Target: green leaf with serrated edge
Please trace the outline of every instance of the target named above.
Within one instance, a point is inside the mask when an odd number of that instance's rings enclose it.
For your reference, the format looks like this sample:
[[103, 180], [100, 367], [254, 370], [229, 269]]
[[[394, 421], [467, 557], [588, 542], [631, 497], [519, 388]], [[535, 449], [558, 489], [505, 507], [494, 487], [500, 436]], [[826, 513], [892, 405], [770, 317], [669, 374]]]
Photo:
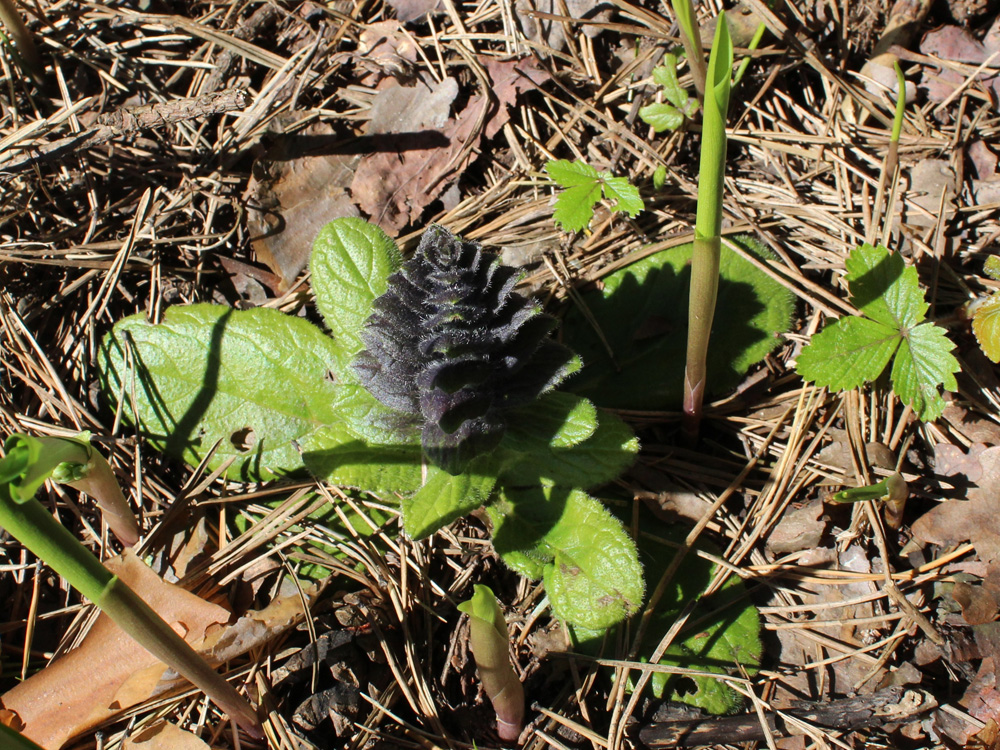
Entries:
[[298, 446], [321, 429], [349, 435], [340, 414], [350, 396], [328, 374], [337, 367], [346, 367], [342, 353], [323, 332], [309, 322], [266, 308], [238, 311], [215, 305], [200, 304], [168, 309], [162, 323], [151, 326], [141, 314], [119, 321], [104, 339], [97, 358], [104, 394], [113, 402], [124, 393], [123, 414], [132, 421], [132, 397], [135, 393], [135, 417], [142, 432], [156, 448], [196, 465], [217, 442], [221, 441], [209, 465], [212, 469], [235, 457], [228, 475], [250, 481], [282, 476], [304, 469]]
[[537, 487], [523, 490], [504, 488], [499, 499], [487, 509], [494, 522], [494, 548], [506, 562], [510, 557], [522, 570], [525, 560], [541, 560], [546, 591], [555, 614], [568, 622], [589, 628], [608, 628], [634, 613], [643, 597], [644, 583], [634, 544], [619, 521], [598, 501], [579, 490]]
[[903, 338], [892, 367], [891, 377], [893, 390], [903, 402], [911, 406], [918, 418], [924, 421], [933, 421], [940, 417], [946, 404], [939, 391], [941, 384], [948, 391], [957, 390], [957, 383], [953, 373], [961, 368], [951, 353], [953, 346], [943, 329], [931, 323], [925, 323], [910, 329]]
[[797, 368], [805, 379], [840, 390], [858, 387], [864, 382], [875, 380], [894, 355], [890, 377], [893, 390], [923, 421], [932, 421], [942, 414], [944, 402], [939, 390], [943, 386], [951, 391], [958, 387], [953, 374], [959, 370], [958, 362], [950, 353], [952, 346], [943, 329], [929, 323], [921, 323], [928, 308], [914, 268], [906, 267], [901, 257], [880, 246], [862, 245], [852, 252], [846, 263], [852, 301], [869, 318], [853, 317], [841, 319], [814, 337], [798, 358]]
[[580, 231], [588, 225], [593, 216], [593, 207], [601, 199], [601, 185], [598, 181], [593, 183], [578, 185], [567, 189], [558, 195], [553, 214], [553, 221], [565, 231]]
[[652, 128], [655, 132], [674, 131], [684, 123], [684, 114], [674, 106], [666, 103], [653, 103], [640, 108], [639, 113], [640, 119]]
[[861, 313], [874, 320], [898, 329], [911, 327], [923, 320], [928, 307], [920, 288], [916, 269], [911, 266], [907, 267], [899, 253], [891, 253], [883, 246], [873, 247], [865, 243], [852, 251], [845, 263], [851, 300]]
[[[702, 596], [717, 571], [715, 564], [691, 551], [655, 606], [639, 651], [641, 661], [647, 662], [663, 634], [671, 629], [681, 611], [692, 601], [697, 602], [684, 628], [662, 658], [660, 664], [720, 674], [740, 676], [743, 670], [751, 674], [755, 673], [762, 655], [761, 631], [759, 614], [747, 597], [744, 585], [737, 576], [730, 577], [719, 591], [709, 597]], [[656, 697], [689, 704], [715, 714], [733, 713], [743, 703], [743, 697], [722, 681], [711, 677], [653, 673], [648, 687]], [[659, 582], [684, 539], [686, 529], [661, 521], [643, 506], [639, 506], [638, 528], [642, 530], [638, 542], [639, 558], [645, 569], [646, 579], [651, 589]], [[604, 631], [587, 631], [573, 626], [574, 644], [581, 652], [596, 655], [606, 635]], [[699, 541], [695, 546], [715, 557], [721, 556], [720, 552], [704, 541]]]
[[598, 428], [598, 412], [591, 402], [579, 396], [561, 391], [550, 391], [529, 406], [510, 412], [505, 439], [513, 446], [531, 443], [532, 450], [542, 445], [553, 448], [567, 448], [577, 445], [591, 437]]
[[813, 337], [808, 346], [803, 349], [797, 360], [796, 369], [805, 380], [837, 390], [847, 390], [877, 379], [899, 347], [900, 339], [897, 331], [891, 327], [866, 318], [856, 317], [845, 317], [831, 323]]
[[989, 276], [995, 280], [1000, 280], [1000, 256], [994, 255], [990, 255], [986, 260], [984, 264], [984, 272]]
[[644, 205], [637, 188], [624, 177], [609, 177], [604, 177], [603, 184], [605, 197], [616, 202], [611, 207], [612, 212], [625, 212], [629, 217], [634, 217], [644, 210]]
[[476, 509], [487, 502], [497, 480], [495, 467], [491, 456], [481, 456], [470, 463], [465, 473], [454, 476], [433, 465], [427, 465], [427, 477], [423, 486], [412, 496], [404, 497], [402, 502], [404, 529], [413, 540], [423, 539], [444, 526]]
[[1000, 362], [1000, 294], [995, 294], [976, 309], [973, 318], [972, 325], [975, 336], [985, 354], [995, 363]]
[[565, 188], [579, 186], [592, 185], [597, 182], [599, 175], [595, 168], [584, 162], [577, 160], [573, 161], [563, 160], [553, 160], [547, 162], [544, 168], [546, 172], [556, 183]]
[[[585, 367], [565, 387], [590, 398], [599, 406], [635, 409], [679, 409], [683, 395], [683, 386], [692, 246], [688, 244], [652, 255], [602, 279], [602, 289], [584, 294], [582, 298], [612, 348], [614, 359], [583, 314], [573, 306], [566, 314], [563, 325], [564, 342], [584, 359]], [[752, 365], [760, 361], [780, 343], [779, 335], [788, 329], [794, 307], [794, 297], [787, 289], [723, 244], [721, 253], [719, 290], [708, 360], [708, 393], [716, 395], [738, 384]], [[769, 251], [750, 237], [726, 237], [726, 243], [736, 243], [759, 257], [772, 257]]]
[[[609, 412], [601, 412], [598, 417], [597, 429], [591, 437], [571, 447], [553, 446], [542, 431], [533, 436], [526, 430], [505, 437], [496, 453], [503, 466], [500, 476], [503, 483], [510, 486], [524, 486], [538, 484], [570, 486], [590, 488], [612, 481], [633, 463], [639, 449], [638, 441], [631, 429], [619, 418]], [[526, 409], [519, 413], [527, 417]]]
[[[386, 291], [388, 276], [399, 268], [402, 258], [393, 240], [377, 226], [358, 218], [349, 217], [334, 220], [322, 228], [315, 240], [310, 258], [311, 281], [316, 297], [316, 303], [342, 356], [339, 361], [347, 361], [364, 347], [358, 335], [369, 315], [372, 301]], [[348, 369], [337, 373], [343, 380], [353, 380], [353, 372]]]

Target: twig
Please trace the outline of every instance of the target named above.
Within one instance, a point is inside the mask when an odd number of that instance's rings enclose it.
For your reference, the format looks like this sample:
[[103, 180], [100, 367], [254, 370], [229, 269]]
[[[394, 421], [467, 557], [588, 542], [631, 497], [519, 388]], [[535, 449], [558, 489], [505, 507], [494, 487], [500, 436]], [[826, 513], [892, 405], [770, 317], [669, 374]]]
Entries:
[[0, 163], [0, 173], [9, 175], [52, 160], [60, 158], [69, 153], [80, 151], [100, 145], [114, 138], [130, 133], [171, 124], [187, 120], [201, 118], [246, 108], [247, 96], [246, 90], [235, 88], [193, 98], [183, 98], [161, 103], [122, 108], [99, 116], [99, 126], [69, 137], [65, 137], [38, 148], [28, 155], [7, 164]]
[[[928, 693], [896, 686], [869, 695], [840, 699], [822, 703], [799, 701], [788, 708], [767, 715], [767, 728], [773, 736], [779, 737], [804, 734], [800, 724], [805, 723], [827, 729], [854, 730], [903, 721], [937, 706], [936, 700]], [[654, 723], [642, 727], [638, 732], [639, 745], [653, 749], [763, 741], [767, 733], [755, 714], [735, 716], [719, 716]]]

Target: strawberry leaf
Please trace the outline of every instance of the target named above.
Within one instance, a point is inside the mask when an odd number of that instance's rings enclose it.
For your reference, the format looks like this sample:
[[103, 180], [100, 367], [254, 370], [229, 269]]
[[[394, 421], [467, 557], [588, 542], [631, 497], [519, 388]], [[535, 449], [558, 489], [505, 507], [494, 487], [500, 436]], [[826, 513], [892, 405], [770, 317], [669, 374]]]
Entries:
[[981, 348], [994, 363], [1000, 362], [1000, 295], [995, 294], [975, 310], [972, 324], [973, 330]]
[[958, 388], [953, 373], [959, 370], [959, 364], [951, 354], [952, 345], [941, 328], [923, 321], [928, 308], [915, 269], [906, 266], [902, 258], [881, 246], [875, 247], [866, 244], [855, 249], [846, 262], [848, 284], [852, 301], [866, 317], [849, 317], [838, 320], [816, 335], [798, 358], [797, 369], [804, 379], [839, 390], [855, 388], [877, 379], [894, 356], [890, 377], [894, 391], [923, 421], [932, 421], [940, 416], [944, 407], [944, 401], [939, 391], [941, 387], [951, 390]]

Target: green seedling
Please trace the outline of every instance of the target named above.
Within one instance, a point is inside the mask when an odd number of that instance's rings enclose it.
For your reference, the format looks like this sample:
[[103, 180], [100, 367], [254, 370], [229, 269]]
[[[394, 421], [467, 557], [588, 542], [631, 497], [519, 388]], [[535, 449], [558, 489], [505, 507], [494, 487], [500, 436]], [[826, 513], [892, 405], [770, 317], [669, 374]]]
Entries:
[[849, 390], [878, 379], [892, 360], [890, 375], [893, 391], [924, 421], [933, 421], [941, 415], [945, 405], [940, 389], [956, 390], [957, 384], [954, 375], [960, 365], [951, 353], [953, 347], [942, 328], [925, 320], [928, 305], [920, 288], [916, 268], [907, 265], [899, 254], [891, 253], [884, 247], [865, 244], [853, 250], [846, 262], [848, 286], [852, 302], [862, 315], [844, 317], [828, 325], [814, 337], [798, 358], [797, 369], [805, 380], [837, 390]]
[[[103, 342], [98, 359], [105, 392], [113, 401], [121, 393], [133, 394], [121, 407], [152, 445], [194, 464], [211, 454], [211, 468], [231, 460], [228, 476], [254, 482], [305, 473], [332, 483], [378, 494], [387, 503], [398, 499], [405, 532], [419, 540], [484, 504], [495, 519], [497, 547], [507, 563], [531, 576], [544, 578], [554, 612], [564, 619], [602, 628], [635, 612], [643, 593], [642, 571], [627, 533], [586, 490], [612, 481], [633, 461], [639, 446], [632, 431], [616, 416], [598, 411], [588, 399], [558, 390], [561, 381], [579, 369], [579, 359], [548, 336], [555, 321], [514, 290], [519, 276], [473, 242], [465, 242], [438, 226], [427, 229], [413, 258], [404, 263], [393, 241], [378, 228], [358, 219], [337, 219], [319, 232], [310, 261], [313, 290], [330, 335], [303, 319], [265, 308], [237, 311], [216, 304], [170, 308], [156, 326], [137, 315], [118, 322]], [[587, 536], [568, 532], [595, 523]]]
[[8, 750], [43, 750], [41, 747], [14, 729], [0, 723], [0, 746]]
[[[990, 297], [977, 301], [970, 306], [973, 311], [972, 323], [973, 331], [980, 346], [989, 359], [995, 363], [1000, 362], [1000, 292], [994, 292]], [[1000, 280], [1000, 256], [990, 256], [986, 261], [984, 268], [985, 273], [995, 280]]]
[[5, 442], [6, 456], [0, 460], [0, 525], [104, 612], [125, 632], [151, 653], [202, 690], [245, 730], [258, 738], [263, 737], [254, 711], [244, 699], [130, 588], [114, 575], [34, 498], [35, 492], [57, 467], [51, 461], [37, 458], [41, 450], [30, 437], [15, 434]]
[[874, 501], [886, 503], [885, 510], [886, 521], [891, 528], [898, 529], [901, 525], [903, 509], [909, 496], [909, 487], [902, 474], [897, 471], [874, 484], [863, 487], [846, 489], [833, 494], [831, 500], [838, 503], [851, 503], [863, 501]]
[[514, 743], [522, 732], [525, 710], [525, 700], [523, 687], [511, 663], [509, 655], [509, 634], [503, 613], [493, 592], [489, 587], [476, 584], [473, 598], [458, 605], [458, 609], [470, 617], [470, 645], [484, 692], [493, 705], [497, 716], [497, 730], [501, 740]]
[[601, 172], [582, 161], [553, 160], [546, 163], [545, 170], [556, 183], [565, 189], [557, 198], [553, 218], [556, 224], [566, 231], [580, 231], [589, 224], [594, 214], [594, 206], [603, 198], [614, 202], [611, 206], [611, 212], [623, 212], [633, 218], [645, 208], [636, 186], [631, 185], [625, 177], [617, 177], [605, 172]]
[[698, 100], [691, 98], [686, 90], [679, 83], [677, 72], [678, 57], [669, 52], [665, 57], [665, 63], [653, 69], [653, 79], [662, 89], [662, 94], [670, 103], [660, 101], [640, 108], [638, 116], [656, 132], [673, 131], [680, 127], [686, 118], [691, 118], [698, 108]]
[[692, 257], [691, 284], [683, 409], [683, 429], [688, 439], [695, 440], [698, 435], [707, 380], [706, 360], [718, 292], [722, 212], [727, 138], [725, 128], [728, 113], [732, 68], [734, 56], [724, 12], [719, 15], [708, 68], [707, 86], [703, 106], [703, 118], [694, 249]]
[[139, 528], [135, 517], [126, 501], [113, 471], [105, 458], [90, 445], [90, 433], [85, 432], [73, 438], [12, 436], [8, 441], [8, 449], [22, 457], [26, 473], [23, 490], [30, 498], [48, 477], [55, 482], [68, 485], [85, 493], [95, 500], [113, 534], [126, 546], [133, 546], [139, 540]]

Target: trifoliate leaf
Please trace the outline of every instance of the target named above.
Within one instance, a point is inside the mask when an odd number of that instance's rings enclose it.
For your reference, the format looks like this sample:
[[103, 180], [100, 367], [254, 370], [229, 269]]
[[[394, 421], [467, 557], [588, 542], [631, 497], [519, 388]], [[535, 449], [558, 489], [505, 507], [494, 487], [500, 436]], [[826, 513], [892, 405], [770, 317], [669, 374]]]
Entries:
[[677, 73], [678, 57], [669, 52], [664, 59], [664, 64], [653, 69], [653, 78], [656, 83], [663, 87], [664, 93], [668, 100], [679, 110], [690, 116], [694, 110], [686, 111], [690, 98], [688, 92], [680, 85]]
[[613, 202], [611, 208], [613, 212], [624, 212], [630, 216], [635, 216], [645, 208], [637, 190], [626, 178], [613, 176], [608, 173], [601, 173], [586, 163], [578, 161], [554, 160], [547, 163], [544, 169], [555, 182], [566, 189], [557, 197], [553, 220], [566, 231], [578, 231], [586, 227], [593, 216], [593, 207], [603, 196]]
[[652, 128], [655, 132], [674, 131], [682, 125], [685, 118], [682, 112], [670, 104], [660, 102], [647, 105], [640, 108], [639, 113], [640, 119]]
[[928, 307], [923, 295], [915, 268], [906, 266], [902, 258], [881, 246], [862, 245], [852, 252], [846, 263], [848, 283], [852, 301], [866, 317], [846, 317], [830, 324], [811, 341], [798, 358], [797, 369], [804, 379], [839, 390], [847, 390], [875, 380], [881, 375], [890, 359], [895, 357], [890, 376], [894, 392], [924, 421], [932, 421], [940, 416], [945, 405], [939, 388], [953, 390], [958, 387], [953, 374], [960, 366], [951, 354], [952, 346], [943, 329], [923, 320]]
[[1000, 295], [995, 294], [975, 310], [972, 324], [973, 330], [982, 350], [995, 363], [1000, 362]]

